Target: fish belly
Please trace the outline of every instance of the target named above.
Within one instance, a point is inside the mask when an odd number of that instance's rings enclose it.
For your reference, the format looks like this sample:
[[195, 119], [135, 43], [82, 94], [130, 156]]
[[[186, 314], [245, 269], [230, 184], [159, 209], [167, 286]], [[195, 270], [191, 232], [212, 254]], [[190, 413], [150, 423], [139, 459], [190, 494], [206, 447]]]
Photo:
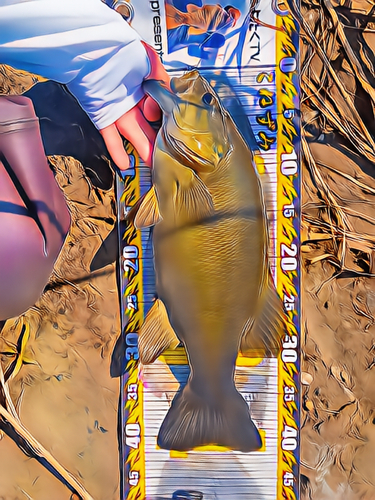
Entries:
[[155, 256], [155, 265], [157, 276], [157, 293], [166, 306], [173, 328], [185, 345], [194, 376], [204, 377], [208, 386], [212, 384], [219, 388], [221, 379], [226, 380], [233, 370], [243, 326], [254, 313], [260, 293], [261, 282], [264, 270], [265, 253], [262, 223], [257, 220], [242, 217], [224, 217], [211, 224], [199, 224], [181, 229], [159, 238], [156, 227], [154, 236]]

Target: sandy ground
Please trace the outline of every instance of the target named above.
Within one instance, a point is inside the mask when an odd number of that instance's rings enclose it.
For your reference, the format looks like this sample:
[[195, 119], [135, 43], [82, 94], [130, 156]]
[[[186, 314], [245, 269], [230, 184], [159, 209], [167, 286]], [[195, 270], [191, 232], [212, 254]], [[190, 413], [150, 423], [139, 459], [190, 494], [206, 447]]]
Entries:
[[[304, 385], [303, 396], [302, 463], [303, 483], [306, 488], [305, 498], [322, 499], [373, 499], [375, 494], [373, 470], [375, 429], [375, 382], [374, 375], [375, 317], [375, 279], [368, 276], [372, 265], [373, 251], [369, 242], [374, 238], [375, 182], [373, 178], [363, 173], [360, 167], [341, 152], [322, 144], [309, 144], [317, 161], [324, 155], [329, 158], [329, 165], [318, 164], [326, 186], [349, 212], [346, 223], [354, 230], [344, 236], [333, 224], [325, 226], [305, 223], [305, 244], [302, 248], [304, 270], [303, 279], [303, 355]], [[322, 204], [306, 172], [304, 196], [305, 208], [305, 222], [325, 218], [320, 212]], [[349, 175], [366, 187], [350, 182], [342, 175]]]
[[[114, 265], [109, 265], [91, 274], [89, 269], [92, 258], [109, 232], [113, 229], [116, 215], [113, 189], [105, 191], [93, 187], [79, 162], [70, 157], [51, 157], [50, 161], [56, 172], [56, 178], [66, 197], [72, 216], [72, 227], [56, 266], [47, 290], [35, 307], [26, 312], [23, 317], [8, 321], [0, 335], [1, 364], [5, 374], [17, 356], [23, 362], [9, 379], [10, 394], [22, 423], [58, 461], [64, 467], [80, 481], [95, 500], [119, 500], [119, 461], [117, 431], [117, 413], [119, 397], [119, 379], [110, 378], [110, 358], [120, 330], [117, 291]], [[0, 500], [68, 500], [71, 496], [70, 490], [34, 459], [25, 455], [6, 434], [1, 433], [0, 446]], [[18, 92], [26, 90], [34, 81], [32, 77], [11, 73], [2, 71], [1, 90]], [[24, 343], [24, 351], [21, 356], [17, 345], [24, 324], [28, 326], [29, 336]]]

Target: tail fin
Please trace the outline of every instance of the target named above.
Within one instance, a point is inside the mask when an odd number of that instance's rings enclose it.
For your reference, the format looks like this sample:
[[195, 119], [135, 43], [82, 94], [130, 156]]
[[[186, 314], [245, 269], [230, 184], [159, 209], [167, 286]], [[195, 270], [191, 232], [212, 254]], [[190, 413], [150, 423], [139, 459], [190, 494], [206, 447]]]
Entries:
[[250, 416], [248, 405], [234, 387], [227, 395], [223, 394], [219, 401], [213, 403], [193, 392], [189, 382], [182, 391], [176, 395], [160, 429], [158, 437], [158, 446], [167, 450], [186, 451], [191, 450], [197, 447], [208, 445], [217, 445], [243, 452], [258, 451], [262, 446], [261, 437]]

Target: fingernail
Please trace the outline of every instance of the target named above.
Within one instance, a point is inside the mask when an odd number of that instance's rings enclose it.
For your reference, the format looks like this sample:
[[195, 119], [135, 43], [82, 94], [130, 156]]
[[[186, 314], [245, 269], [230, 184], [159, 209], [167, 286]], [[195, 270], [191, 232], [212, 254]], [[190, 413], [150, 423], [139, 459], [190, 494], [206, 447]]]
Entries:
[[129, 166], [127, 169], [123, 170], [120, 170], [119, 168], [119, 173], [120, 177], [124, 180], [126, 177], [131, 176], [135, 176], [135, 157], [131, 154], [129, 154]]

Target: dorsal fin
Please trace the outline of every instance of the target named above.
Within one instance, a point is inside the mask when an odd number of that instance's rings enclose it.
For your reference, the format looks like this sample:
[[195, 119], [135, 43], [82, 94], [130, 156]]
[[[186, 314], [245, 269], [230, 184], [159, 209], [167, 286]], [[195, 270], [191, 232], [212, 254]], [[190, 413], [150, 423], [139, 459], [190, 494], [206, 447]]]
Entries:
[[282, 302], [275, 289], [272, 278], [269, 272], [260, 300], [260, 307], [255, 318], [251, 318], [245, 325], [243, 330], [240, 350], [244, 356], [259, 357], [263, 358], [272, 355], [277, 355], [281, 347], [281, 340], [285, 332], [283, 318], [283, 307]]

